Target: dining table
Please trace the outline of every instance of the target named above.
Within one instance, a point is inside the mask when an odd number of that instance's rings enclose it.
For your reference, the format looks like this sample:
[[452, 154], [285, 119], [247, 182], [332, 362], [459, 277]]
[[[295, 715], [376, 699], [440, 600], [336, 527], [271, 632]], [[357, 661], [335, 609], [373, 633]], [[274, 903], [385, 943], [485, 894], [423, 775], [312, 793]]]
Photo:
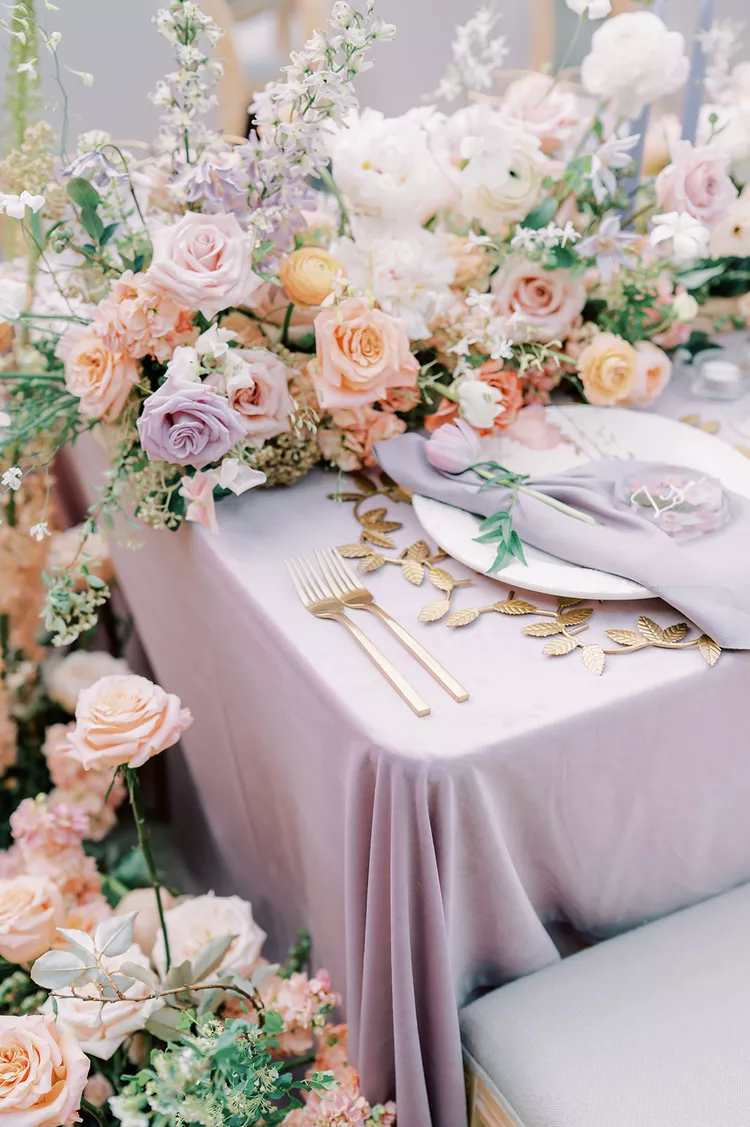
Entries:
[[[158, 681], [190, 708], [196, 720], [181, 742], [205, 817], [235, 891], [248, 899], [279, 958], [302, 925], [312, 932], [315, 965], [326, 966], [341, 993], [352, 1057], [369, 1101], [396, 1097], [400, 1127], [466, 1127], [466, 1113], [458, 1009], [476, 994], [559, 960], [556, 927], [599, 940], [750, 880], [750, 740], [747, 708], [750, 653], [725, 651], [711, 667], [697, 650], [649, 648], [609, 659], [603, 675], [594, 677], [577, 656], [545, 657], [542, 640], [521, 633], [529, 618], [487, 613], [461, 629], [418, 621], [419, 611], [442, 593], [407, 581], [398, 565], [361, 576], [376, 599], [470, 691], [469, 700], [459, 704], [408, 654], [379, 620], [361, 615], [356, 621], [432, 706], [429, 716], [415, 716], [337, 622], [319, 620], [305, 611], [284, 562], [321, 548], [356, 543], [362, 530], [351, 503], [331, 496], [357, 487], [339, 472], [316, 470], [292, 488], [259, 489], [219, 503], [219, 535], [192, 524], [172, 533], [146, 531], [112, 538], [118, 580]], [[731, 403], [695, 398], [686, 373], [676, 376], [654, 409], [750, 451], [741, 426], [750, 413], [750, 395]], [[587, 633], [602, 642], [605, 630], [632, 629], [642, 615], [665, 627], [683, 618], [657, 598], [594, 604]], [[446, 559], [439, 565], [462, 584], [451, 593], [452, 611], [509, 598], [507, 585]], [[378, 497], [392, 523], [395, 555], [424, 536], [409, 503]], [[88, 438], [65, 467], [88, 492], [101, 473], [105, 454]], [[554, 610], [555, 598], [517, 590], [514, 596]]]

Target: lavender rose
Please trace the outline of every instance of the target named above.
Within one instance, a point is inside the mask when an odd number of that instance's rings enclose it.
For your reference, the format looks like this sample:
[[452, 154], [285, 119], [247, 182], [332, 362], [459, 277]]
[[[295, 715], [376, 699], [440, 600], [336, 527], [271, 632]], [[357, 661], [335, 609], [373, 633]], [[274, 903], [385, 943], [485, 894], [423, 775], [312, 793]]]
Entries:
[[201, 468], [222, 458], [232, 446], [245, 436], [245, 428], [226, 398], [208, 386], [170, 375], [163, 385], [145, 401], [142, 414], [137, 423], [141, 444], [149, 459]]

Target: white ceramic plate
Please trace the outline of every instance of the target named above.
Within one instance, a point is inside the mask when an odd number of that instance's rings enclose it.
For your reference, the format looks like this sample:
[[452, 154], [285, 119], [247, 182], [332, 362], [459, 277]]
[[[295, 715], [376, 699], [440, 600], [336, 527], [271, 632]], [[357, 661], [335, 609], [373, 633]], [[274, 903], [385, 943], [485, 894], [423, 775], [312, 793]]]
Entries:
[[[533, 450], [503, 436], [483, 440], [483, 454], [516, 472], [536, 475], [559, 472], [602, 458], [632, 458], [681, 466], [710, 474], [737, 493], [750, 498], [750, 460], [718, 438], [674, 420], [642, 411], [584, 406], [547, 407], [549, 420], [560, 428], [567, 440], [548, 451]], [[638, 584], [620, 576], [574, 565], [524, 544], [528, 566], [515, 562], [491, 578], [531, 591], [589, 599], [620, 600], [655, 597]], [[413, 497], [414, 510], [426, 533], [454, 558], [477, 572], [488, 574], [496, 553], [495, 545], [475, 543], [480, 519], [466, 512], [422, 496]]]

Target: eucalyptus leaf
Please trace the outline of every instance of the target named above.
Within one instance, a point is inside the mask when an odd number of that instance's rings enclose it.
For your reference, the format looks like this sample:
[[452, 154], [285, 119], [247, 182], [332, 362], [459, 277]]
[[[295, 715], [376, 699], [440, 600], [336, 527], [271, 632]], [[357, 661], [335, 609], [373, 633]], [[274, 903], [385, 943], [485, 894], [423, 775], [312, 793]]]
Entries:
[[100, 956], [113, 957], [124, 953], [133, 945], [133, 929], [136, 912], [118, 915], [107, 918], [98, 925], [95, 932], [94, 941], [96, 950]]
[[87, 179], [75, 177], [68, 182], [67, 189], [67, 193], [70, 199], [81, 208], [88, 208], [95, 211], [101, 202], [101, 198], [95, 187]]
[[206, 978], [218, 969], [236, 936], [229, 935], [211, 938], [201, 947], [192, 960], [193, 981], [199, 982]]
[[48, 990], [59, 990], [87, 978], [86, 967], [82, 961], [70, 951], [64, 950], [53, 950], [45, 953], [36, 960], [31, 969], [30, 974], [32, 981]]
[[146, 967], [129, 961], [125, 961], [120, 964], [120, 971], [124, 974], [128, 975], [150, 987], [155, 987], [157, 983], [156, 976], [150, 967]]
[[165, 980], [166, 986], [170, 989], [187, 986], [196, 980], [193, 971], [192, 965], [189, 960], [185, 960], [180, 964], [172, 967], [168, 973]]
[[180, 1013], [170, 1008], [164, 1007], [153, 1014], [148, 1018], [145, 1027], [146, 1031], [163, 1041], [176, 1041], [181, 1040], [182, 1035], [179, 1028]]
[[95, 952], [94, 942], [91, 936], [85, 932], [77, 929], [57, 928], [58, 933], [64, 937], [72, 947], [78, 948], [93, 956]]

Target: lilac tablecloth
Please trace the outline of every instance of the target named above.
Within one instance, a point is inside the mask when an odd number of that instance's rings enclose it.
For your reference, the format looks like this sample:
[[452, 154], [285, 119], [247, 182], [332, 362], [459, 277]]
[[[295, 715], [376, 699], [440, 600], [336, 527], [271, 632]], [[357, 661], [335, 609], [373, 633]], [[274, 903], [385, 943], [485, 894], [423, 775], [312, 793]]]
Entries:
[[[351, 507], [326, 500], [337, 478], [317, 472], [291, 491], [256, 492], [220, 505], [220, 538], [189, 528], [176, 535], [146, 534], [143, 550], [116, 552], [119, 576], [158, 679], [192, 708], [196, 721], [183, 740], [189, 765], [226, 867], [280, 951], [299, 925], [313, 931], [316, 963], [326, 965], [344, 991], [353, 1055], [370, 1099], [398, 1095], [400, 1127], [463, 1127], [465, 1116], [457, 1008], [475, 989], [541, 968], [560, 957], [544, 923], [567, 920], [580, 929], [605, 933], [633, 926], [750, 878], [750, 842], [747, 695], [750, 655], [728, 653], [710, 670], [697, 653], [651, 650], [611, 660], [603, 678], [592, 678], [576, 657], [543, 659], [539, 640], [521, 636], [523, 621], [490, 614], [462, 631], [416, 624], [416, 613], [438, 593], [412, 587], [390, 566], [371, 577], [371, 586], [385, 607], [413, 630], [473, 694], [460, 707], [445, 695], [374, 620], [361, 623], [434, 706], [431, 718], [414, 718], [337, 625], [315, 620], [297, 602], [282, 563], [288, 555], [358, 538]], [[632, 626], [642, 612], [667, 625], [680, 617], [657, 601], [597, 607], [591, 631]], [[490, 579], [475, 577], [475, 586], [456, 592], [455, 607], [488, 604], [506, 592]], [[717, 417], [712, 404], [666, 400], [669, 414]], [[420, 535], [412, 510], [401, 504], [402, 546]], [[85, 448], [76, 457], [84, 472], [98, 456]]]

